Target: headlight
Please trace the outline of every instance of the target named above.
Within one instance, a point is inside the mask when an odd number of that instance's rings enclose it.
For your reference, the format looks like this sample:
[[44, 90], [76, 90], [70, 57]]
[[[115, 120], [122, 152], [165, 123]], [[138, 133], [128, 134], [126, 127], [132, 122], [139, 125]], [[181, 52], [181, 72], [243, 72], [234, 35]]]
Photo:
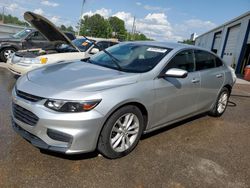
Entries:
[[40, 64], [40, 59], [38, 58], [22, 58], [20, 62], [26, 64]]
[[22, 58], [21, 62], [25, 64], [46, 64], [48, 60], [48, 58], [44, 57], [40, 57], [42, 58]]
[[45, 103], [44, 105], [48, 108], [49, 108], [56, 111], [63, 112], [80, 112], [89, 111], [95, 108], [101, 101], [101, 100], [83, 101], [82, 102], [76, 101], [70, 101], [58, 100], [54, 100], [48, 99]]

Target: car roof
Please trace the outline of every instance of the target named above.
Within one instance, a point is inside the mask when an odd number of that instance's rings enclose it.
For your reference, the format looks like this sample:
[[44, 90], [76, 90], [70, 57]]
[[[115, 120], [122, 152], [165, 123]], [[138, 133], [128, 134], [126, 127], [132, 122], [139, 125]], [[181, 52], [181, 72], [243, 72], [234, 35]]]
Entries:
[[125, 43], [132, 43], [140, 45], [144, 45], [155, 46], [166, 48], [175, 49], [188, 49], [186, 48], [193, 49], [198, 49], [208, 51], [208, 50], [203, 48], [192, 45], [185, 44], [181, 43], [173, 42], [167, 42], [151, 41], [130, 41], [126, 42], [122, 42]]
[[[108, 38], [100, 38], [90, 37], [86, 37], [90, 40], [92, 40], [97, 42], [100, 41], [106, 41], [118, 43], [119, 42], [118, 39], [112, 38], [106, 39]], [[77, 37], [77, 39], [85, 39], [85, 37], [79, 36], [81, 37]]]

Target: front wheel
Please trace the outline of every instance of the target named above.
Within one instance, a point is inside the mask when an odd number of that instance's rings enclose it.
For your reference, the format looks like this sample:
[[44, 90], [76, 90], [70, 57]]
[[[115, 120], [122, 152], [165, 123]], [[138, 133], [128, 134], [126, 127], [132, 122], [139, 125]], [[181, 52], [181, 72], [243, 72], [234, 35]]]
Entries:
[[224, 87], [219, 94], [219, 95], [215, 104], [212, 110], [210, 112], [209, 110], [209, 115], [216, 117], [218, 117], [222, 115], [225, 111], [227, 106], [230, 94], [228, 89]]
[[10, 58], [12, 54], [16, 51], [16, 49], [9, 47], [2, 49], [2, 51], [0, 53], [0, 57], [3, 62], [6, 62], [8, 58]]
[[107, 121], [104, 126], [99, 138], [98, 147], [99, 152], [108, 158], [113, 159], [122, 157], [128, 154], [135, 148], [138, 143], [142, 133], [143, 127], [143, 117], [141, 111], [135, 106], [130, 105], [121, 108], [111, 115], [111, 116]]

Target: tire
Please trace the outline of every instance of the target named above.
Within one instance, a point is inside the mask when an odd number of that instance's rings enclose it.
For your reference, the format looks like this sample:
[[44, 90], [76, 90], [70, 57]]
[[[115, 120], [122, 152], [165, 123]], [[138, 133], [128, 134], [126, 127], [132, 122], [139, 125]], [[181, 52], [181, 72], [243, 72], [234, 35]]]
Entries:
[[[109, 118], [105, 124], [101, 132], [98, 143], [98, 151], [105, 157], [110, 159], [114, 159], [122, 157], [128, 154], [135, 148], [138, 143], [142, 133], [144, 125], [143, 118], [141, 111], [135, 106], [129, 105], [121, 108], [114, 112]], [[128, 125], [125, 127], [123, 126]]]
[[230, 93], [228, 89], [224, 87], [220, 92], [218, 96], [215, 104], [212, 110], [209, 111], [209, 115], [215, 117], [219, 117], [225, 112], [228, 102], [230, 95]]
[[16, 49], [11, 47], [7, 47], [7, 48], [2, 49], [0, 53], [0, 59], [4, 62], [6, 62], [8, 57], [12, 54], [11, 53], [17, 52], [16, 51]]

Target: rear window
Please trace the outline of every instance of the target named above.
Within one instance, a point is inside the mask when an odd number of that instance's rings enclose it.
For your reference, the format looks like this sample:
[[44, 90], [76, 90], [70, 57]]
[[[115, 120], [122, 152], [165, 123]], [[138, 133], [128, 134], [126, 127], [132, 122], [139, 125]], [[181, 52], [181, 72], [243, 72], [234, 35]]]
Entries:
[[196, 68], [197, 71], [202, 70], [204, 70], [212, 68], [216, 67], [215, 66], [215, 56], [214, 56], [211, 54], [207, 52], [199, 50], [195, 50], [195, 52]]
[[217, 56], [216, 58], [216, 67], [219, 67], [223, 65], [223, 63]]

